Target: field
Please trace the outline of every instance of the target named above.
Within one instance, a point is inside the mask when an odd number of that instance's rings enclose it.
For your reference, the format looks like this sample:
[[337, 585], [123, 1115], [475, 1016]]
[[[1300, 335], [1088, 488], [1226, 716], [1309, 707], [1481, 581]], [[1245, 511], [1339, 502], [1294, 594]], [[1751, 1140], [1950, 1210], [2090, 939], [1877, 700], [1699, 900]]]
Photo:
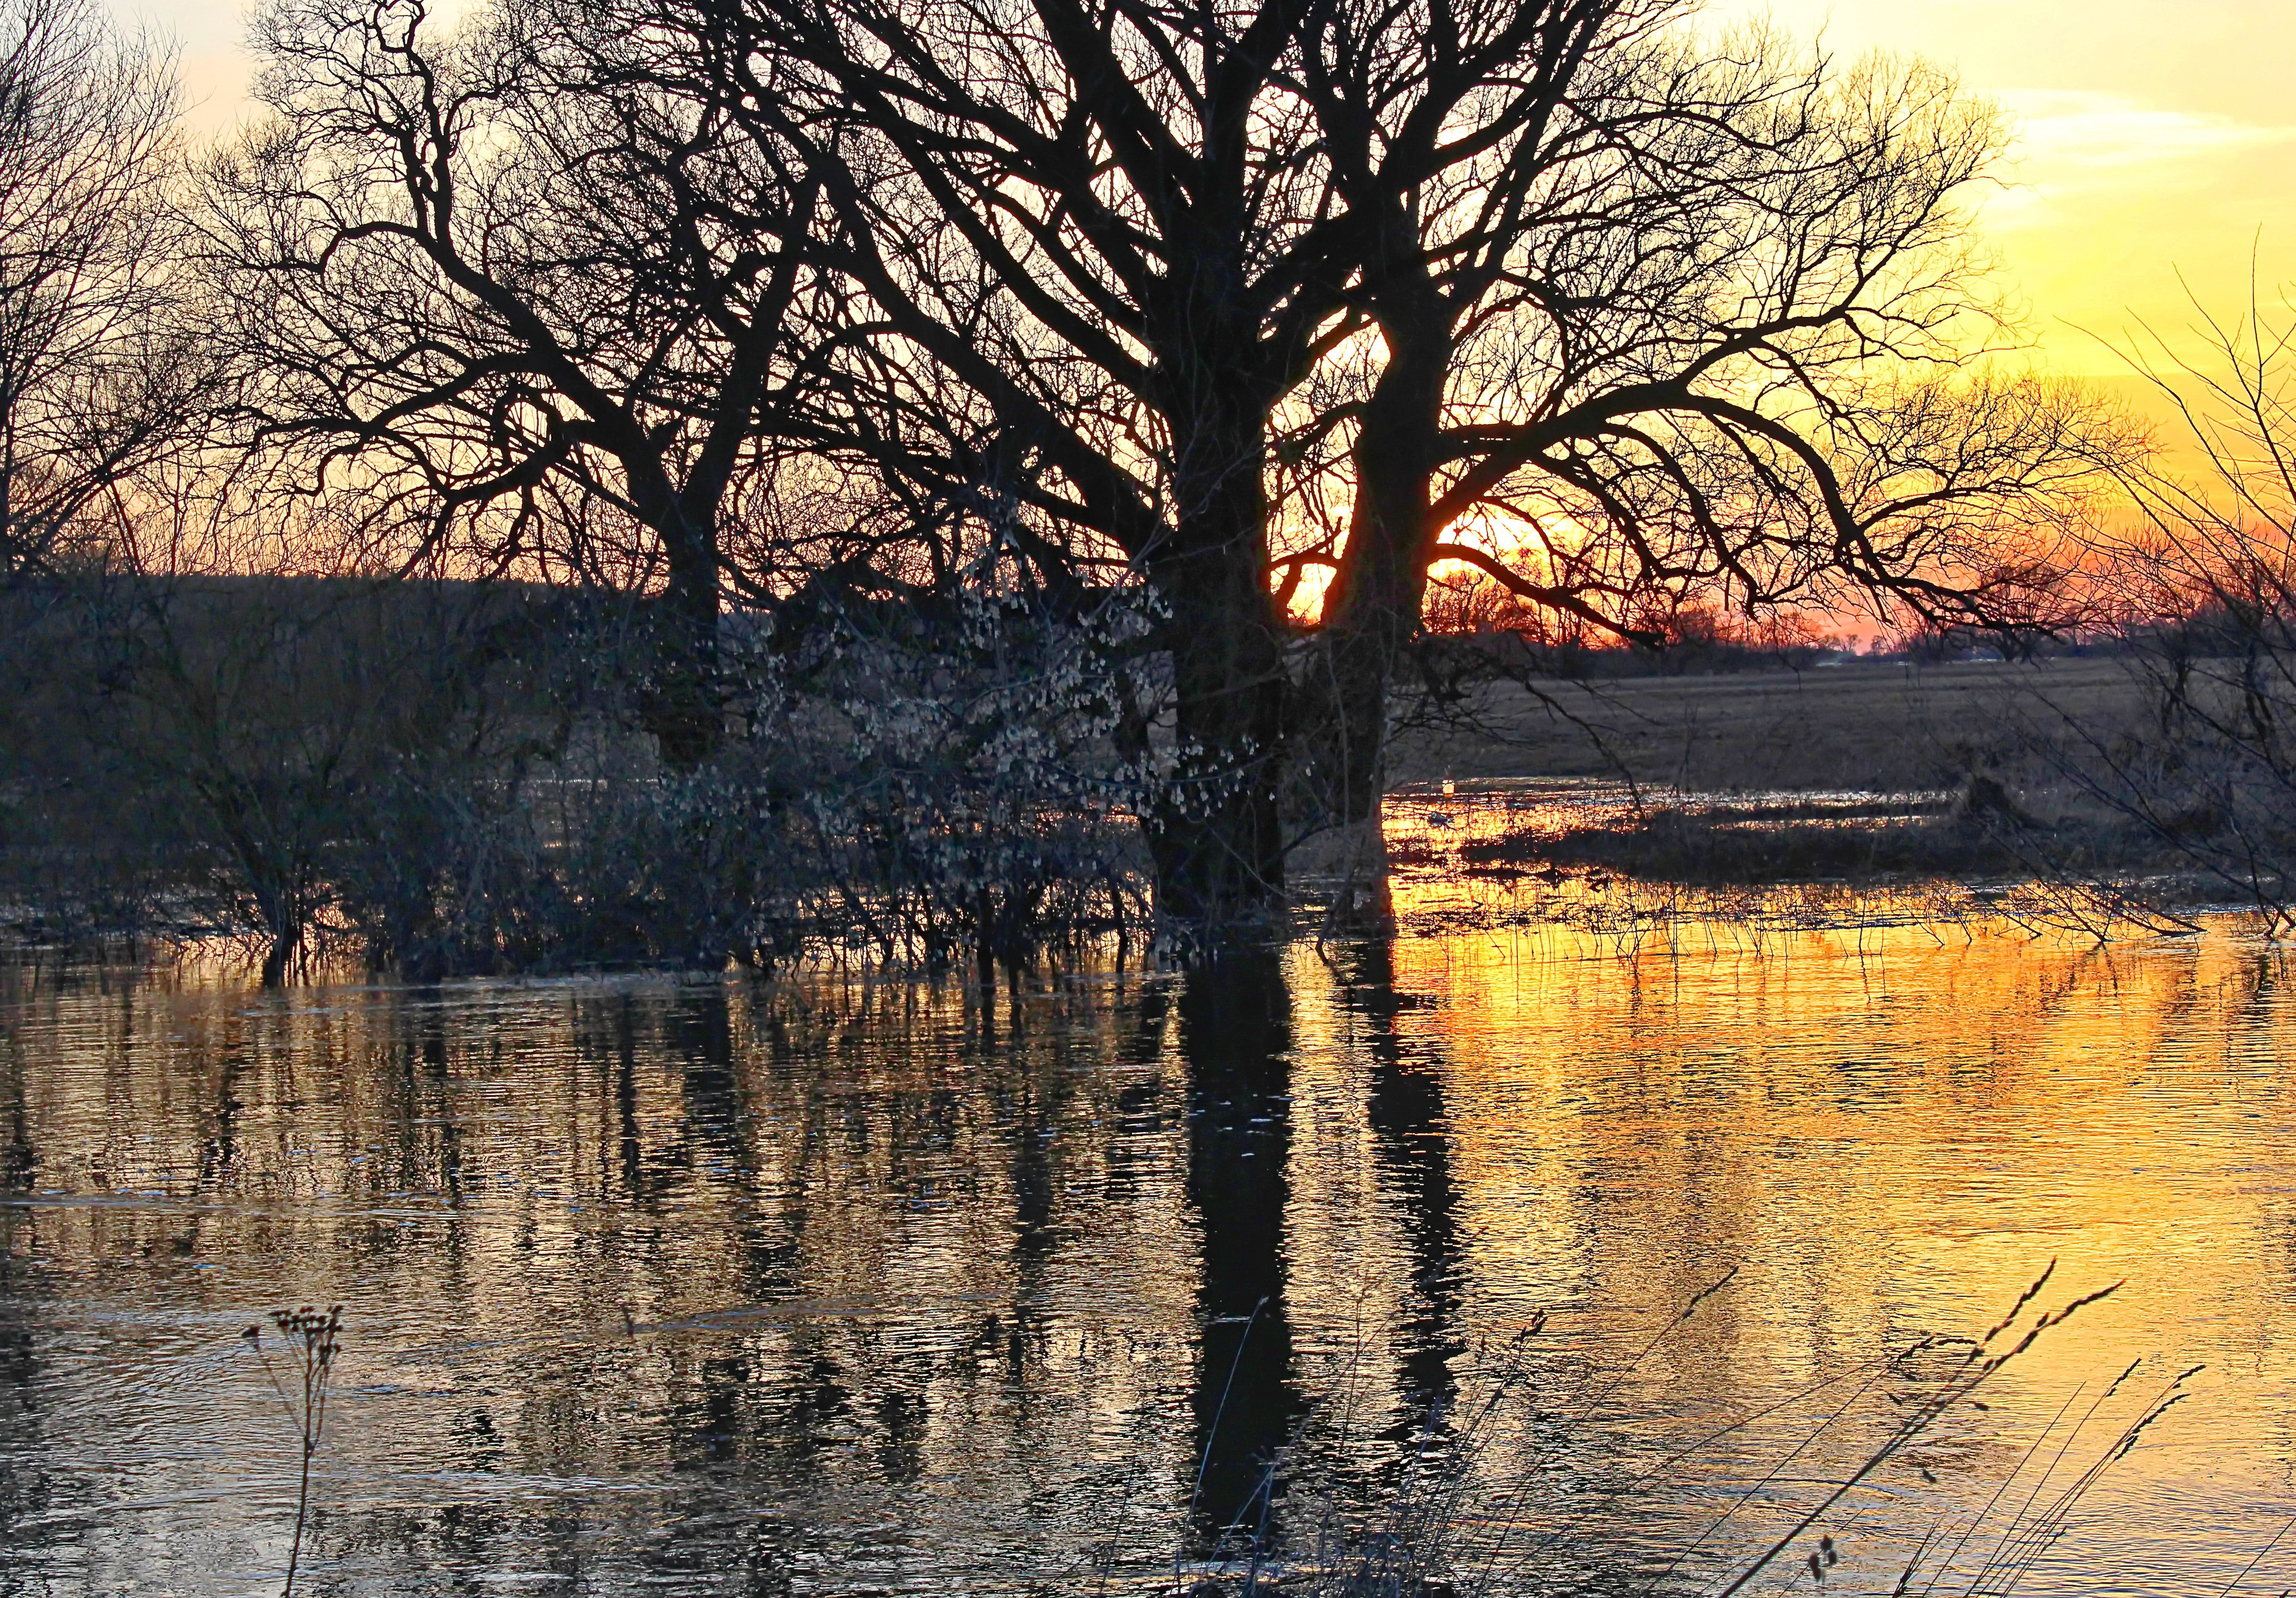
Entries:
[[[2190, 875], [2189, 852], [2100, 799], [2067, 765], [2089, 734], [2116, 740], [2143, 725], [2146, 700], [2126, 661], [2076, 658], [2037, 664], [1857, 662], [1815, 669], [1489, 685], [1438, 714], [1408, 714], [1391, 764], [1392, 789], [1407, 795], [1447, 782], [1587, 777], [1619, 784], [1626, 805], [1529, 819], [1509, 835], [1466, 843], [1462, 857], [1485, 872], [1575, 869], [1690, 885], [2055, 879], [2092, 882]], [[2169, 895], [2181, 902], [2222, 889], [2194, 881]]]
[[1620, 776], [1646, 788], [1724, 793], [1845, 791], [1898, 792], [1952, 788], [1979, 772], [2020, 787], [2045, 780], [2028, 753], [2036, 734], [2055, 730], [2067, 712], [2089, 724], [2134, 720], [2144, 713], [2141, 697], [2121, 661], [2071, 658], [2036, 664], [1857, 662], [1806, 670], [1542, 683], [1538, 693], [1511, 683], [1486, 687], [1441, 717], [1412, 716], [1392, 748], [1390, 783], [1400, 789], [1453, 778]]

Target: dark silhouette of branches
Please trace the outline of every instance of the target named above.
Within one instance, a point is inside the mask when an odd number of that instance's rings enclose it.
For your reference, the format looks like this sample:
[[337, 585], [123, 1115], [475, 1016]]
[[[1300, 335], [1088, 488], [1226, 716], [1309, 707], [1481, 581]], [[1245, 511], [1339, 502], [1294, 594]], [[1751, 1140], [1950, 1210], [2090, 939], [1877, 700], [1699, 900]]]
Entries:
[[134, 480], [182, 442], [198, 422], [210, 367], [181, 315], [183, 280], [173, 62], [139, 40], [117, 38], [88, 0], [8, 0], [0, 6], [0, 580], [45, 576], [110, 553], [134, 495]]
[[[696, 58], [727, 77], [730, 102], [759, 139], [803, 145], [840, 221], [823, 258], [855, 295], [849, 314], [868, 332], [840, 365], [847, 418], [823, 431], [922, 497], [972, 507], [1055, 588], [1137, 572], [1166, 602], [1177, 715], [1168, 799], [1147, 817], [1166, 911], [1175, 922], [1213, 925], [1256, 919], [1283, 882], [1274, 771], [1282, 733], [1284, 627], [1267, 591], [1268, 429], [1272, 410], [1348, 333], [1352, 225], [1336, 208], [1312, 119], [1290, 84], [1316, 12], [1302, 0], [1234, 12], [1178, 12], [1138, 4], [766, 0], [734, 6], [631, 0], [632, 12], [714, 42]], [[758, 74], [795, 61], [812, 83], [794, 96]]]
[[2132, 732], [2054, 705], [2034, 735], [2071, 777], [2202, 878], [2261, 912], [2275, 936], [2296, 927], [2291, 871], [2296, 865], [2296, 307], [2254, 293], [2243, 316], [2226, 320], [2195, 305], [2197, 353], [2178, 356], [2156, 334], [2123, 354], [2169, 408], [2187, 448], [2185, 464], [2169, 453], [2114, 465], [2124, 496], [2119, 515], [2103, 520], [2098, 547], [2103, 587], [2118, 598], [2129, 659], [2151, 705], [2152, 725]]
[[[571, 576], [660, 595], [647, 721], [673, 763], [704, 762], [725, 722], [717, 618], [724, 592], [775, 611], [836, 591], [916, 607], [989, 572], [1079, 618], [1097, 591], [1145, 585], [1169, 703], [1132, 703], [1115, 734], [1141, 772], [1161, 914], [1192, 936], [1265, 922], [1297, 828], [1371, 815], [1398, 653], [1420, 625], [1430, 568], [1450, 560], [1591, 634], [1657, 642], [1687, 606], [1748, 613], [1856, 594], [1942, 623], [2034, 624], [2061, 594], [2043, 534], [2107, 449], [2074, 394], [1964, 370], [2002, 330], [1964, 254], [1962, 201], [1998, 143], [1991, 116], [1925, 67], [1840, 66], [1760, 30], [1702, 34], [1688, 0], [1288, 0], [1185, 12], [1119, 0], [509, 0], [455, 37], [435, 34], [417, 0], [280, 0], [263, 28], [274, 123], [211, 172], [211, 213], [246, 381], [242, 441], [310, 494], [356, 496], [372, 560]], [[1320, 642], [1303, 650], [1292, 612], [1309, 572], [1330, 572]]]
[[1310, 698], [1325, 804], [1341, 821], [1367, 817], [1376, 791], [1384, 693], [1437, 562], [1463, 561], [1529, 603], [1628, 642], [1662, 643], [1666, 618], [1694, 601], [1746, 612], [1859, 594], [1931, 618], [2030, 624], [2037, 535], [2063, 523], [2062, 499], [2096, 472], [2101, 421], [2072, 390], [1963, 370], [2003, 329], [1966, 256], [1962, 195], [1982, 176], [1999, 138], [1990, 113], [1924, 66], [1840, 65], [1756, 29], [1716, 37], [1692, 30], [1693, 8], [1662, 0], [1335, 10], [1307, 83], [1348, 209], [1377, 219], [1357, 297], [1385, 351], [1358, 379], [1349, 448], [1330, 460], [1355, 483], [1345, 519], [1316, 530], [1334, 569]]
[[[285, 0], [258, 29], [273, 120], [209, 169], [209, 218], [248, 386], [239, 414], [242, 440], [260, 458], [295, 471], [304, 493], [357, 496], [371, 560], [400, 565], [449, 559], [465, 571], [523, 570], [660, 595], [649, 724], [672, 763], [691, 764], [714, 749], [721, 728], [716, 661], [726, 518], [738, 483], [774, 446], [776, 415], [808, 348], [794, 337], [814, 291], [803, 253], [790, 245], [811, 225], [818, 186], [773, 143], [733, 135], [723, 102], [668, 92], [652, 61], [677, 41], [618, 31], [583, 6], [497, 6], [460, 34], [442, 35], [418, 0]], [[771, 586], [773, 572], [750, 570], [751, 589]]]

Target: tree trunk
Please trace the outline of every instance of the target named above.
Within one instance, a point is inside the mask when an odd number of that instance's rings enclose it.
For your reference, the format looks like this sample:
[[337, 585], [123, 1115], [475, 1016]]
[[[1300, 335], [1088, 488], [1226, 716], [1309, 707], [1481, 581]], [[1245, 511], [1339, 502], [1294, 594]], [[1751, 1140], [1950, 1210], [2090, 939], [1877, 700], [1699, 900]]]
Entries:
[[713, 535], [693, 529], [682, 517], [673, 516], [662, 531], [668, 570], [665, 590], [650, 607], [650, 679], [641, 701], [642, 724], [657, 740], [662, 762], [676, 770], [692, 770], [713, 758], [723, 740], [723, 702], [718, 674], [718, 562]]
[[1381, 923], [1392, 917], [1385, 881], [1387, 859], [1381, 826], [1388, 694], [1397, 663], [1419, 624], [1431, 550], [1438, 529], [1431, 526], [1430, 495], [1448, 340], [1438, 336], [1413, 338], [1390, 332], [1388, 362], [1369, 401], [1353, 455], [1357, 488], [1347, 543], [1325, 602], [1321, 633], [1300, 687], [1293, 791], [1303, 798], [1308, 823], [1337, 832], [1319, 852], [1340, 865], [1341, 881], [1332, 914], [1339, 923]]
[[283, 986], [300, 940], [300, 928], [275, 934], [261, 967], [260, 986], [267, 989]]
[[1157, 880], [1158, 915], [1169, 942], [1205, 948], [1268, 926], [1283, 902], [1283, 853], [1278, 783], [1284, 701], [1283, 637], [1266, 582], [1266, 502], [1261, 476], [1259, 418], [1246, 415], [1183, 453], [1226, 468], [1204, 473], [1185, 503], [1172, 552], [1150, 562], [1150, 574], [1170, 605], [1178, 746], [1174, 782], [1157, 804], [1147, 831]]

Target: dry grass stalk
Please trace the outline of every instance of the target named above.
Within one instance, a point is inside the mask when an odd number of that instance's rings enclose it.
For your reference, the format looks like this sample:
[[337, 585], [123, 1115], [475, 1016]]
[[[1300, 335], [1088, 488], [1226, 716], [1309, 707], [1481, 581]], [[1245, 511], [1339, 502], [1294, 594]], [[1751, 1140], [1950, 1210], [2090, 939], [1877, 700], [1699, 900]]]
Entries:
[[273, 1361], [263, 1342], [259, 1326], [249, 1325], [241, 1335], [256, 1353], [300, 1439], [298, 1503], [291, 1553], [283, 1598], [291, 1598], [308, 1511], [311, 1463], [323, 1438], [329, 1390], [340, 1347], [342, 1306], [334, 1305], [323, 1311], [308, 1305], [292, 1311], [275, 1311], [271, 1318], [283, 1343], [284, 1373]]
[[[1593, 1514], [1672, 1480], [1674, 1472], [1735, 1434], [1831, 1392], [1817, 1428], [1724, 1506], [1693, 1538], [1636, 1589], [1642, 1598], [1667, 1590], [1693, 1558], [1865, 1399], [1881, 1393], [1895, 1406], [1890, 1429], [1760, 1549], [1717, 1578], [1712, 1598], [1733, 1598], [1770, 1570], [1804, 1565], [1821, 1586], [1844, 1555], [1845, 1501], [1894, 1463], [1909, 1463], [1931, 1484], [1938, 1479], [1907, 1453], [1954, 1411], [1988, 1409], [1978, 1394], [2048, 1331], [2117, 1291], [2118, 1282], [2022, 1321], [2054, 1274], [2054, 1262], [1982, 1337], [1932, 1336], [1818, 1381], [1675, 1449], [1640, 1472], [1582, 1496], [1559, 1518], [1538, 1516], [1531, 1501], [1540, 1471], [1524, 1468], [1521, 1449], [1542, 1460], [1558, 1446], [1550, 1435], [1532, 1432], [1532, 1355], [1544, 1317], [1514, 1339], [1477, 1383], [1479, 1392], [1424, 1420], [1395, 1485], [1369, 1516], [1288, 1477], [1299, 1444], [1267, 1463], [1253, 1490], [1197, 1561], [1175, 1563], [1176, 1591], [1231, 1598], [1280, 1592], [1291, 1598], [1486, 1598], [1569, 1578], [1543, 1565], [1586, 1529]], [[2141, 1361], [2120, 1373], [2068, 1429], [2063, 1423], [2079, 1392], [2051, 1419], [1955, 1542], [1933, 1529], [1898, 1579], [1897, 1594], [1934, 1598], [1943, 1585], [1993, 1598], [2011, 1593], [2068, 1528], [2075, 1505], [2169, 1409], [2183, 1400], [2197, 1366], [2169, 1380], [2078, 1471], [2062, 1473], [2089, 1423], [2134, 1379]], [[1546, 1412], [1583, 1426], [1611, 1394], [1738, 1274], [1733, 1269], [1693, 1298], [1619, 1370], [1585, 1369], [1571, 1393]], [[1972, 1569], [1962, 1559], [1972, 1547], [1985, 1550]]]

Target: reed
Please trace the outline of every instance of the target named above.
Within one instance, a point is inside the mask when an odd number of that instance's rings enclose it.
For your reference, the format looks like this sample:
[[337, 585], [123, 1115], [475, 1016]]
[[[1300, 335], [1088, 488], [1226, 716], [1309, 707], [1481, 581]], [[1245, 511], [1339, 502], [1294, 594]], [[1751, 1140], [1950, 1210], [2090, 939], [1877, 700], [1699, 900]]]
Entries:
[[[1685, 1495], [1702, 1458], [1760, 1423], [1816, 1407], [1818, 1420], [1672, 1551], [1597, 1582], [1635, 1598], [1691, 1590], [1726, 1598], [1790, 1572], [1821, 1592], [1861, 1539], [1860, 1489], [1935, 1487], [1920, 1446], [1954, 1416], [1970, 1413], [1982, 1430], [1995, 1425], [1985, 1391], [2052, 1329], [2116, 1291], [2117, 1283], [2036, 1312], [2054, 1271], [2054, 1262], [1983, 1336], [1932, 1336], [1819, 1379], [1766, 1408], [1732, 1420], [1560, 1507], [1535, 1501], [1564, 1435], [1582, 1436], [1611, 1395], [1735, 1277], [1732, 1271], [1695, 1296], [1621, 1368], [1584, 1368], [1565, 1393], [1539, 1391], [1541, 1319], [1484, 1367], [1447, 1414], [1427, 1416], [1392, 1487], [1368, 1507], [1311, 1479], [1300, 1446], [1269, 1462], [1251, 1495], [1196, 1560], [1174, 1566], [1177, 1591], [1197, 1598], [1495, 1598], [1497, 1594], [1585, 1589], [1586, 1572], [1575, 1569], [1598, 1516], [1623, 1509], [1637, 1519]], [[2071, 1526], [2076, 1506], [2167, 1412], [2189, 1397], [2195, 1366], [2144, 1389], [2140, 1359], [2081, 1404], [2079, 1389], [2025, 1443], [1979, 1510], [1939, 1516], [1894, 1578], [1893, 1598], [2010, 1594]], [[1716, 1559], [1726, 1533], [1751, 1507], [1770, 1502], [1789, 1480], [1816, 1490], [1778, 1528], [1726, 1563]], [[1803, 1473], [1820, 1439], [1862, 1422], [1873, 1399], [1888, 1403], [1881, 1439], [1846, 1455], [1833, 1472]]]

